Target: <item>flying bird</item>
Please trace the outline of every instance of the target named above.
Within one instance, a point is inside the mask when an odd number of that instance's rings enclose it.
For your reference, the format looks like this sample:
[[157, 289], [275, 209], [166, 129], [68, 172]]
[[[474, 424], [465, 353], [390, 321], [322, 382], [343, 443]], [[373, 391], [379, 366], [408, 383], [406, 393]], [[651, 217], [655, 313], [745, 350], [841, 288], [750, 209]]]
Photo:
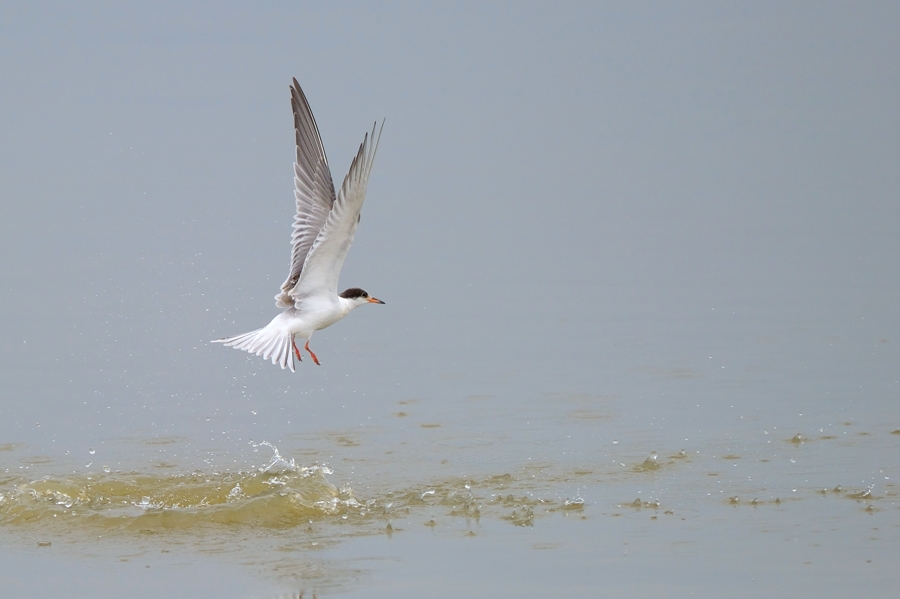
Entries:
[[342, 319], [357, 307], [369, 303], [384, 304], [360, 288], [350, 288], [338, 294], [337, 287], [340, 271], [358, 226], [368, 181], [383, 128], [366, 134], [337, 194], [335, 189], [319, 132], [309, 104], [297, 80], [293, 78], [293, 84], [290, 89], [296, 141], [296, 159], [294, 165], [294, 176], [296, 208], [291, 239], [292, 248], [289, 274], [275, 298], [277, 307], [287, 308], [262, 329], [213, 341], [258, 355], [295, 372], [294, 356], [303, 361], [295, 340], [305, 341], [304, 347], [316, 364], [320, 365], [319, 359], [309, 347], [309, 341], [315, 331], [323, 329]]

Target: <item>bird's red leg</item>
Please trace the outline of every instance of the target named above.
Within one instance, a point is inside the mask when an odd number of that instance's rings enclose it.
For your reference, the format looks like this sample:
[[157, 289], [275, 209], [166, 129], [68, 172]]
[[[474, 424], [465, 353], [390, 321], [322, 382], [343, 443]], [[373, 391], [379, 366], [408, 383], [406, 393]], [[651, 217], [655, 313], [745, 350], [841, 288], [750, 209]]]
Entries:
[[305, 345], [306, 352], [307, 351], [308, 351], [316, 365], [320, 365], [320, 363], [317, 357], [313, 351], [309, 348], [308, 343], [308, 339]]
[[298, 360], [302, 362], [302, 359], [301, 354], [294, 341], [292, 337], [292, 346]]

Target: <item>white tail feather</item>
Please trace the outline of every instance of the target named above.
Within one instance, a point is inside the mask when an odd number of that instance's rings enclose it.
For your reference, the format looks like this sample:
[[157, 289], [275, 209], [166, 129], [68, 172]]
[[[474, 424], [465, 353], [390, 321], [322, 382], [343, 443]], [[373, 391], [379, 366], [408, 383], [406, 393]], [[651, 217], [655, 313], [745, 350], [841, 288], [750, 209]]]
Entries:
[[295, 369], [293, 351], [292, 336], [288, 333], [281, 332], [268, 327], [267, 327], [232, 337], [211, 341], [215, 343], [219, 343], [260, 356], [264, 359], [271, 359], [272, 363], [280, 365], [282, 369], [289, 368], [293, 373]]

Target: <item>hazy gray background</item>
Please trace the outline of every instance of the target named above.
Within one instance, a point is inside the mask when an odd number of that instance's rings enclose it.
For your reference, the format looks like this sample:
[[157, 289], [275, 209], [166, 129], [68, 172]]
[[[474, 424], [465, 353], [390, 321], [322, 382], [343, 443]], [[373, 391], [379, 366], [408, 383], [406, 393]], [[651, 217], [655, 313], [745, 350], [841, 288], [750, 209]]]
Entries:
[[[584, 391], [586, 371], [606, 373], [603, 392], [616, 392], [621, 343], [643, 346], [647, 363], [665, 367], [736, 358], [715, 352], [737, 319], [762, 336], [785, 332], [841, 307], [822, 334], [869, 335], [873, 346], [899, 323], [875, 330], [869, 313], [898, 305], [898, 82], [898, 8], [890, 3], [775, 3], [635, 5], [476, 3], [431, 8], [415, 3], [256, 6], [159, 4], [148, 8], [95, 2], [77, 10], [64, 3], [4, 3], [0, 13], [2, 248], [2, 395], [0, 432], [34, 442], [59, 436], [177, 432], [181, 422], [205, 416], [207, 402], [240, 411], [247, 395], [286, 391], [286, 404], [315, 412], [315, 402], [347, 402], [360, 414], [387, 394], [421, 394], [444, 374], [476, 381], [492, 374], [488, 355], [514, 356], [534, 391]], [[362, 286], [387, 302], [319, 334], [313, 344], [326, 366], [292, 375], [206, 341], [263, 325], [277, 312], [271, 298], [287, 271], [292, 203], [292, 131], [287, 86], [295, 75], [309, 95], [336, 178], [341, 178], [363, 134], [375, 119], [388, 118], [360, 230], [341, 279], [342, 286]]]
[[[894, 3], [459, 3], [435, 7], [415, 3], [281, 3], [249, 7], [221, 4], [2, 3], [0, 16], [0, 442], [24, 444], [30, 454], [88, 459], [87, 449], [131, 437], [179, 436], [191, 449], [178, 466], [187, 471], [209, 453], [240, 462], [249, 442], [377, 422], [387, 441], [429, 447], [418, 424], [389, 418], [400, 400], [417, 399], [420, 417], [529, 443], [505, 428], [514, 414], [553, 415], [546, 399], [569, 394], [612, 398], [620, 430], [653, 430], [646, 451], [695, 436], [727, 439], [745, 415], [756, 432], [769, 425], [804, 431], [847, 420], [900, 425], [897, 377], [900, 274], [900, 8]], [[387, 304], [359, 310], [312, 341], [323, 367], [305, 361], [295, 374], [207, 341], [260, 327], [277, 313], [272, 297], [288, 271], [292, 192], [293, 133], [287, 86], [295, 75], [311, 102], [338, 185], [372, 121], [387, 119], [358, 234], [342, 274], [341, 287], [361, 286]], [[480, 417], [466, 397], [501, 397], [490, 417]], [[142, 469], [147, 459], [120, 447], [108, 460]], [[589, 438], [607, 443], [617, 434], [597, 423]], [[534, 433], [552, 447], [565, 428]]]

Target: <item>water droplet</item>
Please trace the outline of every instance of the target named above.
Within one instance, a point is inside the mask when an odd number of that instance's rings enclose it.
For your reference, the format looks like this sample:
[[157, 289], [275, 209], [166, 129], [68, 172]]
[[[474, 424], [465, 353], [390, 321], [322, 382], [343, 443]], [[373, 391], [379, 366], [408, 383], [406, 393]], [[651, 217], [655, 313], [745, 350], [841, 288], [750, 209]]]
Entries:
[[92, 461], [90, 461], [84, 466], [87, 468], [88, 468], [92, 465]]
[[94, 455], [96, 453], [95, 449], [91, 448], [90, 447], [88, 451], [90, 455]]
[[652, 452], [639, 467], [636, 468], [639, 470], [657, 470], [661, 468], [660, 464], [659, 464], [657, 459], [658, 457], [656, 452]]
[[239, 481], [230, 491], [227, 498], [234, 499], [240, 498], [243, 494], [243, 491], [241, 487]]
[[110, 473], [111, 471], [110, 467], [108, 465], [104, 465], [103, 467], [103, 471], [106, 473]]
[[584, 506], [584, 500], [580, 497], [576, 497], [573, 499], [566, 499], [563, 503], [563, 509], [571, 510], [575, 510], [580, 509]]

